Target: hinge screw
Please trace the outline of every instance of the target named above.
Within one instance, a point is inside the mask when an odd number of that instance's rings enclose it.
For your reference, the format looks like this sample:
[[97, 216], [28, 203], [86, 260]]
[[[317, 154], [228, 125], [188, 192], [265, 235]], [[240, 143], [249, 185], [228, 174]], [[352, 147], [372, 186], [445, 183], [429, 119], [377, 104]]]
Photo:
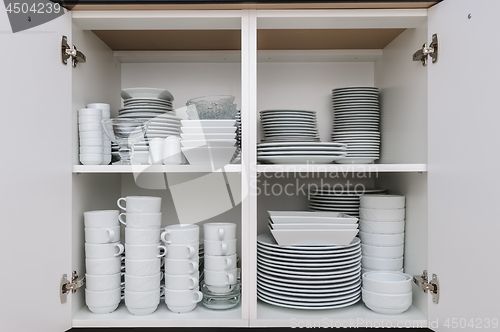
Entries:
[[471, 20], [472, 16], [469, 12], [468, 17], [469, 20], [470, 18]]

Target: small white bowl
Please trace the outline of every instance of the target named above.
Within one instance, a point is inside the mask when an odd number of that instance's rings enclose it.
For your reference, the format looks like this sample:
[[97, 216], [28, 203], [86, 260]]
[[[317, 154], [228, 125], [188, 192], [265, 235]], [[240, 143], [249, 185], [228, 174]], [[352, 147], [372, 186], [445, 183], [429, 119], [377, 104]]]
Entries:
[[375, 272], [389, 272], [393, 273], [391, 272], [400, 273], [404, 273], [404, 269], [403, 268], [399, 270], [395, 271], [382, 271], [374, 270], [363, 268], [361, 270], [361, 275], [366, 274], [364, 273]]
[[360, 207], [364, 208], [375, 209], [401, 209], [405, 208], [405, 196], [397, 195], [391, 195], [371, 194], [368, 194], [360, 196]]
[[81, 154], [79, 155], [80, 161], [83, 165], [99, 165], [102, 163], [103, 157], [102, 153], [100, 154]]
[[98, 109], [102, 111], [105, 111], [110, 112], [110, 104], [104, 103], [92, 103], [87, 105], [87, 108], [92, 109]]
[[102, 124], [100, 123], [82, 123], [84, 124], [79, 124], [79, 130], [80, 132], [93, 131], [102, 131], [103, 129]]
[[363, 288], [362, 291], [362, 299], [365, 304], [372, 310], [381, 313], [386, 313], [386, 309], [392, 309], [398, 313], [406, 311], [410, 307], [412, 303], [412, 292], [407, 293], [403, 294], [383, 294], [369, 291]]
[[371, 233], [395, 234], [400, 233], [404, 233], [405, 229], [405, 220], [397, 221], [377, 221], [359, 220], [359, 229], [364, 232]]
[[102, 113], [101, 110], [95, 108], [89, 107], [87, 108], [83, 108], [78, 110], [78, 116], [101, 116]]
[[403, 257], [395, 258], [378, 258], [366, 256], [362, 256], [362, 266], [367, 269], [385, 271], [393, 271], [400, 270], [403, 266]]
[[80, 144], [80, 147], [103, 147], [103, 140], [101, 139], [81, 139], [79, 140]]
[[373, 292], [377, 293], [388, 294], [406, 294], [412, 292], [412, 276], [403, 273], [395, 272], [369, 272], [363, 274], [362, 278], [363, 282], [363, 289]]
[[398, 221], [405, 220], [405, 209], [372, 209], [360, 208], [359, 212], [359, 216], [361, 220], [374, 221]]
[[402, 257], [404, 254], [404, 245], [394, 246], [377, 246], [366, 244], [361, 244], [362, 255], [381, 258], [393, 258]]
[[79, 138], [82, 139], [89, 139], [94, 138], [99, 139], [103, 139], [103, 132], [101, 131], [87, 131], [83, 132], [79, 132]]
[[375, 246], [399, 246], [404, 244], [405, 233], [395, 234], [380, 234], [368, 233], [360, 231], [359, 235], [362, 244], [367, 244]]
[[86, 155], [91, 154], [103, 154], [103, 148], [101, 147], [87, 147], [83, 146], [85, 147], [80, 147], [80, 152], [81, 156], [82, 154]]
[[401, 314], [409, 309], [409, 307], [391, 308], [387, 308], [379, 307], [367, 304], [367, 303], [364, 304], [371, 310], [377, 313], [391, 315]]
[[81, 124], [92, 123], [96, 123], [100, 125], [102, 120], [102, 116], [93, 116], [87, 115], [89, 116], [79, 115], [78, 118], [78, 123]]

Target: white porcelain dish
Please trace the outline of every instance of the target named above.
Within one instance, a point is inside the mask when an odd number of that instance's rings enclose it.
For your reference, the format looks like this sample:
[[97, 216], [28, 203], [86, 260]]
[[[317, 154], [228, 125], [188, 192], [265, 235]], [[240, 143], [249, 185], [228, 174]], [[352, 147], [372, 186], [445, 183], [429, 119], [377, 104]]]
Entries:
[[[337, 274], [347, 272], [353, 272], [359, 268], [359, 264], [354, 264], [350, 267], [340, 265], [337, 264], [337, 263], [354, 259], [359, 263], [360, 251], [355, 251], [353, 255], [345, 256], [339, 256], [336, 254], [331, 254], [331, 261], [327, 262], [322, 262], [318, 263], [313, 260], [310, 264], [307, 259], [292, 259], [291, 262], [281, 260], [282, 257], [276, 255], [277, 259], [273, 259], [273, 255], [267, 255], [260, 251], [259, 251], [257, 256], [258, 258], [258, 263], [264, 266], [276, 268], [280, 268], [284, 270], [307, 271], [319, 272], [324, 271], [330, 271], [330, 274]], [[339, 265], [341, 269], [338, 270]]]
[[360, 216], [360, 219], [370, 221], [400, 221], [405, 220], [405, 209], [372, 209], [360, 208], [359, 212]]
[[288, 301], [279, 301], [265, 295], [261, 294], [258, 291], [257, 295], [258, 299], [264, 302], [274, 305], [287, 308], [296, 309], [314, 310], [333, 309], [345, 307], [352, 305], [356, 303], [360, 300], [360, 296], [357, 296], [351, 299], [343, 301], [329, 303], [325, 303], [321, 305], [316, 306], [312, 306], [309, 304], [300, 302]]
[[357, 224], [326, 224], [296, 223], [286, 224], [280, 223], [282, 224], [276, 224], [270, 223], [269, 225], [271, 229], [277, 230], [296, 229], [352, 229], [356, 229], [358, 228]]
[[[364, 303], [372, 310], [381, 313], [386, 313], [385, 309], [393, 309], [392, 313], [396, 312], [399, 313], [406, 311], [410, 307], [412, 303], [412, 292], [404, 294], [384, 294], [371, 292], [362, 288], [362, 298]], [[383, 310], [376, 311], [379, 307]]]
[[188, 161], [192, 165], [211, 165], [214, 167], [220, 167], [229, 164], [236, 150], [236, 147], [228, 147], [206, 146], [198, 146], [196, 147], [182, 147], [181, 149]]
[[399, 233], [403, 233], [405, 230], [405, 220], [392, 222], [393, 221], [373, 221], [359, 220], [359, 229], [364, 232], [371, 233], [395, 234]]
[[369, 272], [362, 275], [363, 284], [363, 288], [368, 291], [376, 293], [389, 294], [406, 294], [412, 292], [412, 276], [403, 273], [395, 272]]
[[343, 229], [327, 230], [324, 229], [320, 230], [270, 230], [279, 245], [347, 245], [351, 243], [353, 239], [358, 233], [358, 229], [352, 230]]
[[397, 234], [380, 234], [366, 233], [360, 231], [359, 234], [362, 243], [375, 246], [399, 246], [404, 244], [405, 233]]
[[339, 212], [320, 212], [298, 211], [268, 211], [270, 218], [274, 224], [283, 223], [324, 223], [347, 224], [357, 224], [358, 219]]
[[168, 90], [155, 88], [141, 87], [136, 88], [132, 88], [124, 89], [121, 92], [121, 97], [125, 100], [133, 98], [159, 99], [172, 101], [175, 99], [172, 95]]
[[399, 195], [380, 195], [368, 194], [361, 197], [360, 205], [362, 208], [373, 209], [401, 209], [405, 208], [405, 196]]
[[278, 164], [328, 164], [342, 159], [345, 156], [320, 156], [322, 155], [317, 156], [297, 155], [292, 155], [288, 156], [266, 156], [258, 157], [259, 161]]
[[181, 134], [181, 138], [184, 140], [198, 140], [217, 139], [235, 139], [236, 135], [236, 133], [224, 133], [226, 134], [220, 133], [197, 133], [193, 134]]
[[236, 120], [181, 120], [182, 126], [189, 127], [232, 127], [236, 126]]
[[380, 258], [393, 258], [402, 257], [404, 254], [404, 245], [394, 246], [376, 246], [362, 243], [361, 246], [362, 254], [368, 256]]
[[232, 133], [236, 132], [236, 127], [190, 127], [184, 126], [181, 128], [183, 133]]
[[393, 258], [378, 258], [367, 256], [362, 256], [362, 264], [364, 268], [373, 270], [386, 271], [395, 271], [400, 270], [403, 266], [403, 257]]
[[236, 139], [210, 139], [206, 140], [181, 140], [181, 146], [186, 147], [210, 146], [214, 146], [214, 147], [218, 146], [223, 147], [234, 147], [236, 143]]

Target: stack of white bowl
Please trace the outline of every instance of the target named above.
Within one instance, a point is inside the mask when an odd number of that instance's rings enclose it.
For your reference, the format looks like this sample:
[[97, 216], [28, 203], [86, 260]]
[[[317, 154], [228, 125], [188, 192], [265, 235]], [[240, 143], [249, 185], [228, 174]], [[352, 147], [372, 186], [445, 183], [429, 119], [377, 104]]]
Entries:
[[375, 312], [383, 314], [399, 314], [407, 310], [412, 305], [412, 278], [410, 275], [397, 272], [369, 272], [363, 274], [362, 279], [363, 283], [362, 290], [362, 299], [366, 306]]
[[[111, 142], [108, 136], [103, 132], [103, 160], [102, 165], [108, 165], [111, 161]], [[87, 105], [87, 108], [98, 109], [100, 109], [102, 113], [102, 120], [110, 119], [110, 105], [106, 103], [92, 103]], [[102, 126], [101, 129], [102, 131]]]
[[191, 165], [211, 165], [216, 169], [230, 163], [236, 151], [236, 120], [182, 120], [181, 135], [181, 150]]
[[166, 244], [165, 269], [165, 301], [169, 310], [178, 313], [183, 313], [192, 311], [202, 299], [202, 294], [199, 290], [199, 226], [195, 225], [171, 225], [166, 227], [161, 236], [162, 241]]
[[[161, 276], [160, 270], [161, 264], [161, 259], [165, 254], [166, 248], [160, 244], [161, 222], [161, 197], [137, 196], [128, 196], [125, 198], [120, 198], [117, 203], [120, 208], [127, 212], [119, 215], [119, 219], [125, 226], [125, 304], [129, 312], [135, 315], [147, 315], [153, 313], [158, 307], [163, 291], [160, 286]], [[126, 208], [120, 204], [121, 200], [126, 202]]]
[[367, 194], [360, 197], [360, 215], [359, 235], [361, 239], [362, 247], [362, 264], [363, 272], [374, 271], [396, 271], [403, 272], [403, 264], [405, 229], [405, 196], [395, 195], [373, 195]]
[[86, 108], [78, 109], [78, 118], [80, 145], [80, 151], [79, 158], [81, 163], [85, 165], [106, 165], [110, 163], [111, 159], [111, 143], [107, 137], [103, 132], [102, 119], [110, 119], [110, 111], [109, 104], [99, 103], [92, 104], [88, 104]]
[[234, 288], [237, 283], [238, 274], [236, 266], [237, 260], [236, 248], [237, 244], [236, 235], [236, 224], [232, 223], [224, 223], [208, 223], [204, 224], [204, 281], [207, 288], [210, 292], [217, 294], [223, 294], [228, 293]]
[[122, 295], [121, 272], [121, 256], [124, 250], [123, 245], [119, 243], [120, 239], [120, 229], [117, 210], [103, 210], [99, 211], [90, 211], [84, 212], [86, 268], [86, 288], [85, 293], [86, 299], [86, 303], [90, 311], [97, 314], [111, 313], [117, 308], [121, 300]]

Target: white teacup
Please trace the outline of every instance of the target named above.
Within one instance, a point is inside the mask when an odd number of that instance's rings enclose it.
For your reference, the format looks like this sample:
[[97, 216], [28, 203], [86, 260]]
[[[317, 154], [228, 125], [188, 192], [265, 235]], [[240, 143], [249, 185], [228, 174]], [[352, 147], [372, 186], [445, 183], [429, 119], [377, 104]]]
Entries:
[[92, 244], [100, 244], [118, 242], [120, 241], [120, 229], [119, 225], [114, 227], [104, 228], [85, 228], [85, 242]]
[[182, 259], [176, 260], [178, 259], [165, 259], [165, 273], [171, 275], [185, 275], [192, 274], [198, 271], [199, 263], [199, 259], [200, 258], [196, 257], [190, 260]]
[[121, 257], [113, 257], [115, 258], [101, 259], [85, 259], [86, 267], [86, 273], [92, 275], [108, 275], [120, 273], [122, 269]]
[[99, 292], [91, 291], [85, 288], [85, 297], [86, 303], [90, 311], [97, 314], [111, 313], [117, 308], [122, 298], [121, 291], [122, 291], [121, 287], [113, 290]]
[[[117, 202], [117, 206], [128, 213], [161, 213], [161, 197], [139, 196], [128, 196], [125, 198], [119, 198]], [[126, 207], [120, 204], [121, 201], [126, 202]]]
[[189, 290], [177, 290], [165, 289], [165, 301], [169, 310], [179, 313], [187, 312], [191, 311], [196, 307], [197, 303], [201, 301], [204, 295], [199, 291]]
[[229, 271], [212, 271], [205, 269], [204, 272], [204, 280], [207, 286], [225, 286], [232, 285], [236, 284], [237, 280], [237, 269]]
[[160, 302], [160, 298], [164, 293], [164, 288], [158, 288], [154, 290], [146, 292], [136, 292], [125, 290], [125, 304], [130, 312], [135, 315], [145, 315], [153, 313], [157, 308]]
[[172, 244], [166, 245], [166, 253], [165, 257], [171, 259], [191, 259], [199, 255], [199, 242], [192, 244]]
[[161, 262], [160, 257], [155, 259], [147, 260], [137, 260], [125, 259], [125, 269], [127, 275], [136, 276], [149, 276], [158, 274], [160, 272]]
[[230, 240], [236, 239], [236, 223], [207, 223], [203, 225], [204, 229], [204, 239], [207, 240], [217, 241]]
[[116, 243], [97, 244], [85, 243], [85, 250], [86, 258], [96, 259], [100, 259], [116, 257], [120, 256], [124, 251], [124, 247], [122, 244], [114, 242]]
[[220, 256], [204, 255], [204, 266], [206, 270], [215, 271], [230, 271], [236, 269], [237, 258], [236, 254], [228, 256]]
[[124, 284], [121, 280], [123, 273], [114, 273], [116, 274], [104, 275], [96, 275], [86, 274], [85, 283], [85, 289], [92, 291], [107, 291], [116, 289], [124, 286]]
[[160, 282], [162, 278], [163, 274], [158, 272], [156, 275], [146, 276], [136, 276], [125, 274], [125, 289], [129, 291], [138, 292], [143, 292], [152, 291], [156, 289], [160, 288]]
[[197, 273], [186, 275], [171, 275], [165, 273], [165, 288], [175, 290], [199, 290], [199, 274]]
[[129, 228], [139, 228], [143, 229], [148, 228], [161, 228], [162, 214], [160, 213], [121, 213], [118, 218], [120, 222], [124, 225]]
[[157, 244], [149, 245], [137, 245], [125, 244], [125, 255], [127, 259], [139, 260], [144, 260], [153, 259], [157, 258], [164, 257], [167, 251], [167, 249], [165, 246]]
[[168, 244], [193, 244], [199, 242], [199, 226], [191, 224], [189, 225], [180, 225], [176, 224], [178, 225], [173, 225], [167, 226], [161, 236], [162, 241]]
[[213, 241], [205, 240], [204, 243], [204, 252], [206, 255], [221, 256], [227, 256], [231, 255], [236, 254], [236, 239], [232, 240], [222, 241]]
[[119, 226], [120, 224], [118, 219], [119, 211], [117, 210], [97, 210], [95, 211], [90, 211], [84, 212], [84, 224], [86, 228], [102, 228]]
[[138, 245], [155, 244], [159, 244], [160, 240], [161, 229], [137, 229], [125, 227], [125, 243], [128, 244]]

